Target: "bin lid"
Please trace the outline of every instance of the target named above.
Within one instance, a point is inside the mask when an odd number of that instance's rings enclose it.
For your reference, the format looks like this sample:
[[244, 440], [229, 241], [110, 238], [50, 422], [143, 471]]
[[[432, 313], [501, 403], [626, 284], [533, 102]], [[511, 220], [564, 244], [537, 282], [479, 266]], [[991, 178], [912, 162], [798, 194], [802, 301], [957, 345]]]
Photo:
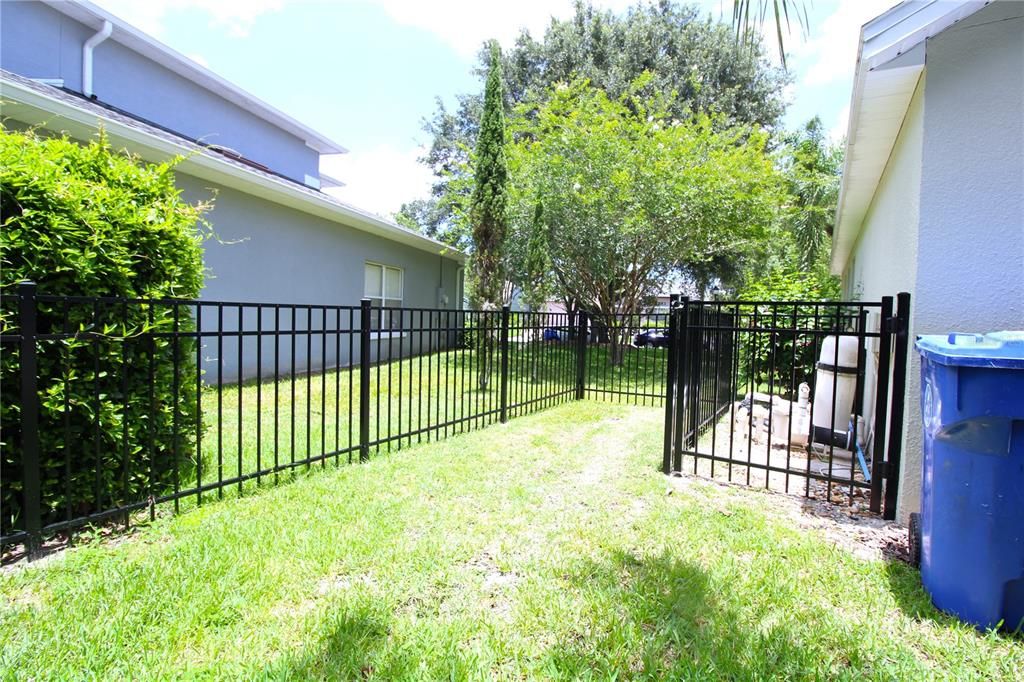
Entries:
[[922, 335], [917, 338], [916, 345], [919, 352], [930, 360], [945, 365], [998, 368], [1024, 369], [1024, 331], [1003, 331], [984, 334], [951, 333], [947, 335]]

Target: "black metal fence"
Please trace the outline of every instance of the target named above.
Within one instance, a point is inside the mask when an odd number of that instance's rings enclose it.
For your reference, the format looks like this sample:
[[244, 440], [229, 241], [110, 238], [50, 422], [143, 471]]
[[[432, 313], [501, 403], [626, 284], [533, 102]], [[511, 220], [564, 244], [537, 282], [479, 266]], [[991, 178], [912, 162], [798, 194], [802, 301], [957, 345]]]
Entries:
[[239, 496], [307, 470], [346, 463], [503, 421], [572, 399], [593, 398], [652, 405], [664, 400], [667, 361], [667, 315], [588, 316], [584, 314], [372, 307], [367, 299], [354, 306], [48, 296], [27, 283], [0, 296], [3, 430], [0, 473], [0, 548], [35, 554], [49, 538], [68, 539], [83, 525], [133, 524], [164, 509], [178, 510], [229, 496]]
[[581, 373], [586, 379], [584, 396], [588, 397], [637, 405], [660, 405], [664, 400], [668, 361], [668, 313], [626, 314], [587, 314], [589, 352], [586, 356], [586, 364]]
[[877, 302], [783, 302], [674, 300], [669, 326], [670, 346], [667, 371], [663, 468], [666, 473], [685, 471], [790, 492], [795, 483], [806, 496], [856, 505], [894, 519], [901, 449], [910, 294], [900, 294], [895, 315], [892, 296]]

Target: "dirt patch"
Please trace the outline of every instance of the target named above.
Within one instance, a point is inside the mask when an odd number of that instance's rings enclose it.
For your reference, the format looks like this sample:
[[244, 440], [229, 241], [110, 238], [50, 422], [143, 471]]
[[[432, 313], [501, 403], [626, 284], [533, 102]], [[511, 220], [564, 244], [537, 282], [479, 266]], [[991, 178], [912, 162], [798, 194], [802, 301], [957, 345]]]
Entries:
[[564, 487], [574, 488], [597, 486], [608, 478], [621, 472], [628, 453], [629, 442], [637, 428], [636, 422], [646, 416], [638, 411], [631, 411], [624, 417], [614, 417], [601, 421], [602, 425], [609, 423], [615, 424], [614, 437], [602, 439], [585, 466], [581, 472]]
[[510, 570], [504, 570], [499, 566], [494, 553], [490, 549], [486, 549], [462, 565], [467, 569], [482, 577], [481, 592], [491, 612], [500, 617], [509, 617], [512, 609], [512, 594], [521, 578], [518, 572]]
[[[695, 483], [713, 487], [759, 493], [762, 500], [780, 516], [788, 520], [796, 527], [814, 530], [832, 544], [862, 559], [873, 560], [893, 559], [903, 561], [909, 561], [907, 529], [895, 522], [883, 520], [878, 516], [857, 507], [841, 506], [821, 500], [764, 489], [752, 489], [740, 483], [732, 483], [715, 479], [684, 474], [671, 477], [668, 492], [692, 489]], [[723, 513], [731, 513], [728, 508], [729, 498], [720, 498]]]
[[[39, 609], [43, 607], [45, 602], [49, 594], [44, 592], [42, 587], [28, 587], [7, 596], [6, 605], [15, 608], [22, 608]], [[2, 602], [0, 607], [5, 606]]]

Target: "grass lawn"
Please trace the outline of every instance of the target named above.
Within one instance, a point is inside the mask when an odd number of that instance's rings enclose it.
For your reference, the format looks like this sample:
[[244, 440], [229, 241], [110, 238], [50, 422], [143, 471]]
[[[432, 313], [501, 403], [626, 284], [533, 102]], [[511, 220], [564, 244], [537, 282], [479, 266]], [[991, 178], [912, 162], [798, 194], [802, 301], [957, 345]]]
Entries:
[[981, 635], [932, 609], [915, 571], [904, 565], [859, 559], [813, 532], [793, 530], [773, 508], [771, 495], [696, 482], [667, 495], [667, 480], [658, 472], [661, 410], [583, 401], [443, 441], [377, 457], [364, 465], [328, 470], [290, 484], [159, 520], [120, 542], [80, 546], [39, 563], [0, 572], [0, 675], [6, 679], [307, 678], [438, 679], [546, 678], [793, 679], [1024, 679], [1024, 642], [995, 634]]
[[[291, 475], [279, 468], [293, 462], [337, 452], [302, 468], [358, 460], [359, 418], [359, 368], [341, 369], [274, 379], [205, 388], [202, 395], [201, 484], [279, 469], [260, 477], [260, 483]], [[491, 363], [489, 387], [482, 390], [476, 385], [481, 359], [470, 350], [458, 349], [382, 363], [371, 368], [370, 395], [371, 456], [469, 431], [498, 422], [500, 370], [496, 359]], [[576, 351], [571, 345], [546, 343], [540, 346], [513, 343], [509, 361], [508, 414], [512, 419], [574, 398]], [[627, 349], [622, 366], [609, 366], [607, 346], [590, 346], [585, 363], [588, 395], [604, 393], [609, 401], [656, 405], [664, 391], [665, 351], [658, 349]], [[241, 483], [203, 494], [203, 501], [254, 490], [258, 483], [255, 477]], [[183, 477], [181, 488], [196, 486], [196, 477]], [[191, 508], [196, 498], [186, 498], [182, 504]]]

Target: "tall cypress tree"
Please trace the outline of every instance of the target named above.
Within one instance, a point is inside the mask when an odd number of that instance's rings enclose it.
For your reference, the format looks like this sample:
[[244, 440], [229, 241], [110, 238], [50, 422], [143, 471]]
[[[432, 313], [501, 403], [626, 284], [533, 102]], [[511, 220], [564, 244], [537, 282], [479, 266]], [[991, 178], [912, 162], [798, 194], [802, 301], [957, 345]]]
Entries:
[[505, 150], [505, 133], [500, 52], [497, 41], [490, 44], [490, 64], [485, 90], [484, 106], [476, 149], [475, 181], [470, 214], [474, 247], [473, 271], [477, 303], [483, 308], [495, 308], [501, 305], [504, 284], [503, 249], [508, 227], [508, 174]]

